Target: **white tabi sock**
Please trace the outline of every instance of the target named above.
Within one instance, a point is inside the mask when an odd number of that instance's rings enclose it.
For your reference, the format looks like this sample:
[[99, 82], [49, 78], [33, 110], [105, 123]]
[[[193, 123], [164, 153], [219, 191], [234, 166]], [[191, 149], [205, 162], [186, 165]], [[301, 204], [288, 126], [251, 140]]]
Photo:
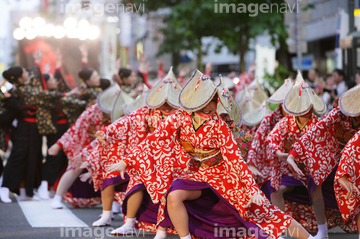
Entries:
[[182, 239], [191, 239], [191, 237], [189, 233], [188, 235], [184, 237], [179, 237]]

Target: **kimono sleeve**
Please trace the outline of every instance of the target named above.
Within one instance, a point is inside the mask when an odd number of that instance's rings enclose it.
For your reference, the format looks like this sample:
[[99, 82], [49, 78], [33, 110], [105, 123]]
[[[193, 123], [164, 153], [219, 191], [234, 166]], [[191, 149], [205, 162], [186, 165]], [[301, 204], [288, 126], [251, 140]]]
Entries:
[[[124, 161], [128, 166], [129, 175], [131, 175], [131, 170], [136, 170], [145, 185], [150, 196], [153, 202], [156, 203], [166, 194], [173, 180], [172, 175], [172, 170], [174, 166], [178, 167], [181, 160], [179, 157], [179, 147], [176, 146], [179, 134], [178, 130], [180, 126], [180, 120], [178, 120], [178, 114], [175, 113], [167, 117], [167, 118], [153, 133], [148, 135], [137, 147], [133, 148], [129, 154], [124, 159]], [[187, 165], [181, 165], [185, 167]]]
[[252, 196], [260, 193], [260, 190], [252, 176], [252, 174], [243, 158], [241, 157], [241, 153], [232, 135], [230, 130], [224, 122], [220, 120], [220, 124], [218, 132], [222, 132], [219, 135], [219, 142], [221, 150], [222, 155], [228, 166], [227, 169], [228, 170], [227, 174], [234, 178], [234, 181], [240, 181], [242, 185], [246, 186], [246, 191], [249, 196]]

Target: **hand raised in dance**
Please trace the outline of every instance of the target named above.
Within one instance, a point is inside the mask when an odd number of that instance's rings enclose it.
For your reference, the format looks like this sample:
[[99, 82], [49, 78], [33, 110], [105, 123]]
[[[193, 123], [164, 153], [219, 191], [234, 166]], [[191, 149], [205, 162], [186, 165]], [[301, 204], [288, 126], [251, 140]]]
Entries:
[[360, 191], [357, 186], [352, 183], [352, 182], [348, 180], [348, 176], [346, 174], [338, 179], [338, 181], [344, 189], [348, 191], [347, 196], [347, 198], [350, 198], [352, 195], [355, 190], [360, 196]]
[[287, 162], [291, 171], [292, 171], [297, 178], [299, 178], [301, 176], [305, 176], [302, 171], [297, 165], [295, 161], [295, 159], [293, 155], [289, 155], [287, 158]]
[[253, 176], [257, 176], [264, 177], [260, 171], [253, 165], [249, 163], [248, 165], [248, 169], [252, 172]]
[[55, 143], [55, 144], [51, 146], [48, 150], [48, 154], [54, 156], [58, 154], [60, 150], [61, 149], [59, 145]]
[[101, 131], [97, 131], [95, 134], [95, 136], [101, 144], [105, 144], [105, 133]]
[[259, 206], [261, 206], [264, 201], [265, 203], [265, 198], [260, 194], [256, 194], [252, 196], [251, 195], [249, 202], [245, 205], [245, 209], [246, 208], [250, 207], [252, 203], [254, 203], [258, 205]]
[[113, 164], [105, 166], [105, 170], [109, 172], [120, 172], [121, 178], [124, 179], [125, 179], [124, 174], [125, 174], [125, 170], [127, 166], [125, 162], [122, 159], [120, 162]]
[[92, 181], [92, 177], [90, 172], [85, 172], [87, 173], [80, 174], [79, 177], [82, 182], [84, 182], [88, 181], [90, 185]]

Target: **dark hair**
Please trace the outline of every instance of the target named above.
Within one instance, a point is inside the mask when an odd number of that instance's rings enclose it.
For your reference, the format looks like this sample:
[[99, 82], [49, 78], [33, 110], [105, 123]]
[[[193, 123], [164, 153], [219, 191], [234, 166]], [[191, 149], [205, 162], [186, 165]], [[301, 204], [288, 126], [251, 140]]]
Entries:
[[91, 76], [94, 71], [93, 69], [83, 69], [85, 70], [81, 70], [78, 74], [79, 78], [80, 78], [84, 81], [89, 80]]
[[120, 68], [119, 72], [118, 73], [118, 74], [120, 78], [120, 79], [129, 77], [131, 75], [132, 71], [132, 70], [125, 68]]
[[23, 72], [23, 68], [19, 66], [14, 66], [12, 67], [11, 67], [7, 70], [2, 73], [3, 77], [9, 82], [13, 84], [13, 83], [17, 82], [18, 78], [20, 78], [22, 76]]
[[110, 81], [107, 79], [105, 79], [101, 78], [100, 81], [100, 88], [103, 90], [107, 89], [110, 85]]
[[46, 73], [42, 75], [44, 76], [43, 77], [46, 82], [50, 79], [50, 75]]
[[342, 77], [345, 78], [345, 74], [343, 70], [339, 69], [336, 69], [332, 72], [338, 72], [336, 73], [340, 76], [344, 76]]
[[144, 84], [145, 80], [144, 75], [140, 72], [138, 70], [137, 75], [139, 82], [143, 82]]

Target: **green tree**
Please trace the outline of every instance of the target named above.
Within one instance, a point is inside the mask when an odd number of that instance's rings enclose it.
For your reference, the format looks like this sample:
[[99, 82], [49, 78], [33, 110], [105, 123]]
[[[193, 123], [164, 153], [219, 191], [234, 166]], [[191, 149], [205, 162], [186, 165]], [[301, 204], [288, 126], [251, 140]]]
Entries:
[[[192, 50], [197, 54], [198, 60], [198, 68], [202, 69], [202, 55], [203, 57], [201, 37], [212, 36], [219, 38], [222, 42], [217, 47], [218, 51], [225, 45], [232, 53], [240, 55], [240, 70], [245, 72], [245, 64], [244, 57], [249, 48], [249, 41], [258, 35], [267, 32], [271, 37], [272, 44], [280, 43], [279, 44], [286, 47], [285, 41], [288, 35], [284, 22], [284, 13], [286, 9], [284, 0], [271, 0], [267, 1], [261, 0], [219, 0], [215, 1], [207, 0], [165, 0], [163, 1], [149, 1], [146, 5], [146, 11], [155, 11], [161, 8], [171, 8], [170, 13], [164, 17], [165, 27], [161, 30], [165, 37], [160, 48], [159, 54], [168, 53], [175, 53], [179, 54], [180, 50]], [[262, 4], [267, 4], [269, 7], [274, 6], [278, 6], [277, 10], [267, 13], [262, 13], [259, 8], [255, 16], [253, 8]], [[138, 4], [144, 2], [141, 0], [132, 0], [131, 2]]]

